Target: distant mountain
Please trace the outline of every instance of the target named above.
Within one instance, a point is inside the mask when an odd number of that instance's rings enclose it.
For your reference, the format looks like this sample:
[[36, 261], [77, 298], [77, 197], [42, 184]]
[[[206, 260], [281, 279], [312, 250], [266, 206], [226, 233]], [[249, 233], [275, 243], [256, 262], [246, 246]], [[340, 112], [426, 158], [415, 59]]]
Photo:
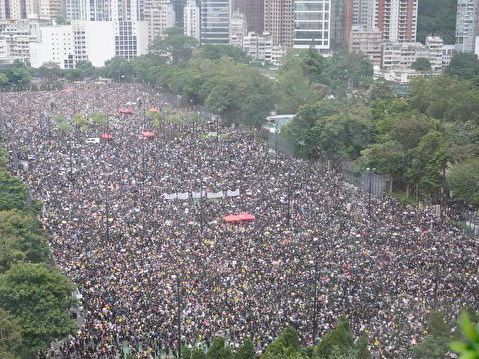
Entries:
[[441, 36], [446, 44], [455, 44], [455, 32], [456, 16], [457, 0], [418, 0], [418, 18], [417, 41], [424, 43], [425, 41], [425, 37], [430, 34], [435, 34]]

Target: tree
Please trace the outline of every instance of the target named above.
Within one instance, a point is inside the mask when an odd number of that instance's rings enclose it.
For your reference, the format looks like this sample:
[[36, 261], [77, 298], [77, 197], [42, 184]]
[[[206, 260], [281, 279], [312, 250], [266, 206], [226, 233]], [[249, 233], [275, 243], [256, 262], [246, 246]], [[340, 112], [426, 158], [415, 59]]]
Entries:
[[414, 183], [419, 184], [422, 192], [430, 195], [437, 194], [439, 189], [444, 186], [444, 173], [448, 162], [446, 146], [442, 133], [431, 129], [426, 135], [422, 137], [419, 143], [414, 149], [412, 153], [413, 157], [410, 167], [407, 171], [407, 175]]
[[342, 51], [335, 54], [332, 58], [328, 59], [327, 65], [326, 67], [319, 77], [320, 82], [329, 86], [337, 97], [344, 97], [352, 90], [355, 88], [368, 88], [372, 82], [373, 78], [373, 66], [370, 60], [364, 55], [356, 53], [351, 53], [346, 51]]
[[266, 349], [261, 359], [279, 359], [286, 358], [299, 359], [306, 358], [302, 351], [299, 340], [299, 336], [296, 330], [291, 327], [286, 327], [276, 340], [273, 341]]
[[282, 113], [286, 113], [293, 114], [297, 112], [301, 106], [318, 101], [321, 95], [318, 93], [313, 84], [307, 77], [303, 75], [303, 70], [299, 65], [283, 71], [280, 70], [277, 77], [277, 85], [276, 89], [279, 93], [279, 111]]
[[367, 92], [367, 96], [369, 101], [371, 102], [375, 101], [379, 99], [390, 99], [394, 98], [394, 94], [391, 88], [391, 83], [383, 79], [378, 79], [373, 82], [369, 88]]
[[349, 323], [346, 317], [342, 316], [338, 319], [336, 327], [324, 335], [319, 344], [315, 350], [315, 358], [334, 359], [333, 353], [343, 355], [347, 354], [351, 349], [355, 349], [354, 341], [354, 337], [349, 327]]
[[7, 150], [2, 146], [0, 144], [0, 170], [5, 170], [9, 160], [9, 154]]
[[251, 59], [247, 57], [244, 51], [240, 48], [232, 46], [224, 45], [210, 45], [206, 44], [201, 46], [195, 51], [194, 56], [197, 59], [201, 59], [218, 60], [224, 57], [227, 57], [231, 59], [236, 63], [248, 63]]
[[464, 161], [453, 166], [448, 173], [447, 177], [450, 188], [453, 192], [455, 199], [467, 203], [479, 205], [479, 157]]
[[11, 176], [6, 170], [0, 170], [0, 211], [7, 210], [18, 209], [23, 210], [28, 209], [27, 200], [27, 187], [16, 177]]
[[230, 349], [225, 344], [225, 339], [221, 337], [217, 337], [219, 338], [215, 338], [212, 344], [207, 353], [206, 358], [209, 359], [232, 359], [233, 355]]
[[387, 174], [396, 178], [402, 176], [406, 162], [406, 154], [402, 145], [396, 141], [392, 140], [382, 143], [376, 143], [372, 144], [365, 149], [361, 151], [361, 157], [356, 160], [356, 165], [363, 170], [367, 168], [376, 168], [376, 173]]
[[72, 121], [77, 127], [80, 131], [84, 131], [88, 129], [90, 124], [86, 115], [78, 113], [74, 115]]
[[448, 67], [445, 71], [448, 75], [464, 80], [469, 80], [473, 79], [477, 81], [479, 74], [479, 61], [478, 57], [474, 54], [464, 53], [458, 53], [454, 54]]
[[460, 328], [463, 336], [462, 340], [451, 343], [450, 348], [456, 352], [460, 355], [459, 359], [479, 359], [479, 323], [473, 323], [468, 313], [463, 311], [460, 316], [459, 323]]
[[198, 45], [197, 41], [194, 37], [185, 36], [182, 28], [178, 27], [172, 27], [165, 30], [163, 35], [160, 35], [154, 39], [149, 49], [150, 53], [162, 56], [166, 55], [171, 56], [171, 60], [172, 64], [184, 63], [190, 59], [192, 53], [192, 49]]
[[58, 128], [62, 134], [66, 134], [69, 130], [70, 129], [70, 125], [66, 119], [62, 114], [55, 114], [53, 117], [54, 122], [57, 124]]
[[60, 67], [57, 63], [53, 62], [47, 62], [43, 64], [37, 69], [36, 74], [40, 77], [46, 79], [50, 81], [56, 80], [62, 76], [62, 71]]
[[3, 73], [0, 73], [0, 86], [5, 86], [9, 83], [9, 79], [7, 75]]
[[234, 359], [254, 359], [255, 357], [255, 353], [254, 346], [253, 342], [249, 339], [246, 339], [241, 347], [236, 351], [234, 355]]
[[13, 359], [17, 358], [21, 350], [22, 338], [21, 333], [21, 329], [17, 322], [13, 319], [11, 315], [2, 308], [0, 308], [0, 358], [5, 359]]
[[90, 61], [81, 61], [76, 64], [75, 70], [79, 71], [80, 77], [80, 79], [91, 78], [97, 77], [96, 76], [97, 71], [96, 69], [92, 64]]
[[443, 313], [435, 311], [431, 313], [428, 323], [427, 335], [422, 342], [413, 348], [412, 351], [414, 358], [435, 359], [444, 359], [449, 350], [449, 343], [453, 337], [452, 328], [445, 320]]
[[108, 115], [104, 113], [100, 112], [96, 112], [89, 115], [89, 119], [91, 123], [97, 126], [103, 127], [107, 125], [108, 121]]
[[30, 84], [31, 78], [31, 71], [28, 67], [27, 69], [23, 64], [18, 64], [18, 65], [13, 68], [14, 69], [9, 69], [7, 72], [7, 76], [10, 84], [17, 86], [23, 87], [29, 84]]
[[117, 56], [107, 61], [104, 66], [102, 70], [103, 74], [107, 77], [116, 80], [117, 82], [121, 82], [125, 80], [130, 80], [133, 76], [133, 70], [132, 65], [129, 61], [122, 57]]
[[411, 64], [411, 68], [417, 71], [423, 72], [430, 71], [431, 71], [431, 63], [428, 58], [417, 58], [416, 61]]
[[202, 349], [198, 348], [197, 348], [193, 350], [191, 354], [191, 359], [205, 359], [207, 358], [206, 355]]
[[13, 264], [20, 261], [34, 263], [48, 263], [51, 259], [51, 252], [46, 239], [45, 234], [38, 220], [29, 214], [16, 210], [9, 211], [0, 211], [0, 274], [9, 269]]
[[74, 332], [76, 325], [69, 315], [69, 310], [77, 303], [72, 294], [74, 288], [70, 281], [57, 270], [51, 269], [42, 264], [17, 264], [0, 277], [0, 306], [6, 309], [17, 321], [22, 329], [24, 351], [32, 355], [38, 351], [46, 349], [54, 339], [60, 339]]

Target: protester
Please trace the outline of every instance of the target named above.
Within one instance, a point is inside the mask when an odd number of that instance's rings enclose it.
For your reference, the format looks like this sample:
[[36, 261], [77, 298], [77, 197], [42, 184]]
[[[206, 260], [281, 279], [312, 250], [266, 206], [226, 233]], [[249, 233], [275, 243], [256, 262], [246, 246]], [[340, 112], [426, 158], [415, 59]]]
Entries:
[[[48, 358], [118, 358], [127, 347], [140, 358], [154, 358], [177, 347], [177, 283], [173, 276], [179, 277], [181, 300], [182, 343], [192, 345], [207, 344], [217, 335], [224, 335], [233, 347], [252, 337], [258, 350], [264, 349], [287, 323], [297, 327], [306, 345], [312, 343], [315, 311], [319, 337], [333, 327], [339, 314], [348, 314], [355, 334], [368, 336], [374, 358], [407, 358], [409, 346], [423, 337], [428, 314], [437, 307], [453, 318], [464, 305], [476, 305], [479, 301], [478, 269], [479, 261], [477, 241], [428, 212], [401, 205], [389, 197], [373, 197], [368, 211], [368, 198], [346, 183], [336, 174], [313, 162], [292, 158], [270, 150], [251, 131], [221, 126], [219, 137], [205, 135], [216, 130], [216, 124], [204, 120], [191, 123], [163, 123], [155, 129], [145, 111], [152, 107], [180, 111], [167, 103], [163, 96], [139, 85], [112, 85], [78, 84], [65, 92], [0, 93], [0, 103], [6, 146], [24, 165], [15, 170], [31, 188], [32, 195], [44, 203], [42, 221], [49, 232], [56, 265], [76, 283], [82, 296], [81, 326], [78, 333], [41, 356]], [[75, 113], [88, 114], [100, 111], [108, 114], [108, 126], [95, 126], [83, 131], [72, 125], [67, 133], [61, 131], [52, 119], [58, 112], [70, 120]], [[256, 221], [242, 224], [225, 224], [223, 216], [247, 211], [256, 217]], [[202, 192], [202, 199], [165, 199], [164, 194]], [[205, 194], [239, 190], [239, 196], [208, 199]], [[86, 138], [98, 138], [106, 132], [113, 140], [87, 144]], [[118, 109], [132, 107], [134, 114], [119, 114]], [[147, 129], [156, 136], [149, 140], [141, 134]]]

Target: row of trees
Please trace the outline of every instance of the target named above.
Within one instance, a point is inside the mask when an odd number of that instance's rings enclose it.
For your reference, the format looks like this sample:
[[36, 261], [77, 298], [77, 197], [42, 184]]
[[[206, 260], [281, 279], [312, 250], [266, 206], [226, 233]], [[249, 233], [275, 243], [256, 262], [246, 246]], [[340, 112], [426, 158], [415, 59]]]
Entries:
[[[310, 157], [324, 156], [340, 161], [353, 161], [360, 170], [371, 168], [377, 173], [393, 176], [397, 189], [424, 195], [437, 202], [441, 200], [445, 190], [451, 189], [456, 199], [466, 203], [479, 204], [479, 89], [474, 81], [461, 79], [467, 75], [456, 73], [427, 79], [421, 78], [414, 82], [408, 98], [397, 98], [393, 93], [389, 84], [379, 81], [369, 84], [367, 75], [351, 81], [366, 85], [356, 87], [368, 90], [353, 92], [353, 96], [331, 98], [327, 96], [302, 96], [303, 102], [294, 102], [294, 96], [289, 96], [291, 109], [299, 108], [297, 116], [285, 130], [285, 135], [298, 146], [301, 153]], [[297, 69], [295, 78], [302, 78], [303, 83], [308, 82], [310, 93], [327, 82], [320, 79], [323, 72], [315, 54], [309, 52], [291, 59], [294, 65], [284, 64]], [[448, 72], [456, 71], [456, 62]], [[328, 91], [335, 86], [328, 84]]]
[[68, 278], [53, 267], [51, 251], [47, 241], [47, 234], [36, 217], [40, 208], [37, 202], [27, 200], [27, 187], [17, 178], [7, 172], [8, 153], [0, 146], [0, 359], [33, 358], [36, 353], [49, 347], [51, 342], [74, 332], [76, 326], [75, 321], [71, 319], [70, 310], [75, 306], [76, 302], [72, 295], [74, 288]]
[[[341, 316], [338, 320], [336, 327], [324, 334], [317, 345], [305, 347], [301, 345], [299, 336], [296, 330], [291, 327], [286, 327], [283, 331], [265, 350], [261, 357], [263, 359], [367, 359], [371, 357], [366, 337], [356, 338], [350, 329], [347, 317]], [[410, 348], [412, 357], [416, 359], [442, 359], [450, 357], [453, 352], [459, 354], [459, 359], [474, 359], [479, 358], [479, 316], [475, 310], [467, 309], [461, 313], [458, 324], [448, 322], [442, 312], [435, 311], [431, 313], [425, 335], [422, 341]], [[210, 347], [206, 350], [200, 347], [192, 349], [186, 347], [182, 347], [182, 359], [253, 359], [257, 357], [252, 340], [247, 340], [233, 352], [224, 339], [220, 337], [215, 339]]]
[[[340, 317], [335, 328], [325, 334], [318, 345], [305, 347], [301, 345], [298, 333], [293, 327], [286, 327], [283, 331], [265, 350], [261, 357], [263, 359], [367, 359], [371, 358], [366, 338], [356, 338], [350, 329], [348, 321], [346, 317]], [[182, 347], [182, 359], [255, 359], [257, 356], [252, 340], [246, 340], [242, 346], [233, 351], [226, 343], [225, 338], [219, 337], [214, 340], [212, 344], [206, 351], [202, 348], [191, 349], [187, 347]]]
[[446, 320], [443, 313], [438, 311], [431, 312], [425, 336], [421, 342], [412, 348], [413, 357], [417, 359], [442, 359], [450, 357], [451, 352], [455, 352], [459, 354], [460, 359], [475, 359], [479, 358], [479, 313], [472, 308], [468, 308], [461, 313], [458, 323], [451, 323]]

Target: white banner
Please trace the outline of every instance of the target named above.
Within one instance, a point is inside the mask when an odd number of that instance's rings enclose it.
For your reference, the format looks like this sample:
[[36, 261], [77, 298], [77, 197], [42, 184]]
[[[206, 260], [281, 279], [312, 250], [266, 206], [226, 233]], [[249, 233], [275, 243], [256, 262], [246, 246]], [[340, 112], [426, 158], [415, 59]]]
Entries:
[[202, 196], [202, 192], [198, 191], [200, 192], [192, 192], [192, 198], [195, 199], [200, 199]]
[[166, 200], [173, 200], [177, 199], [177, 194], [175, 193], [171, 193], [173, 194], [163, 194], [163, 198]]
[[224, 195], [223, 191], [218, 191], [220, 192], [212, 193], [214, 192], [210, 193], [207, 193], [207, 198], [211, 199], [222, 198], [224, 197]]
[[179, 200], [187, 200], [189, 197], [189, 193], [187, 192], [183, 192], [185, 193], [178, 193], [177, 196]]
[[228, 190], [227, 191], [226, 196], [231, 197], [235, 197], [240, 195], [240, 190], [238, 189], [234, 191]]

